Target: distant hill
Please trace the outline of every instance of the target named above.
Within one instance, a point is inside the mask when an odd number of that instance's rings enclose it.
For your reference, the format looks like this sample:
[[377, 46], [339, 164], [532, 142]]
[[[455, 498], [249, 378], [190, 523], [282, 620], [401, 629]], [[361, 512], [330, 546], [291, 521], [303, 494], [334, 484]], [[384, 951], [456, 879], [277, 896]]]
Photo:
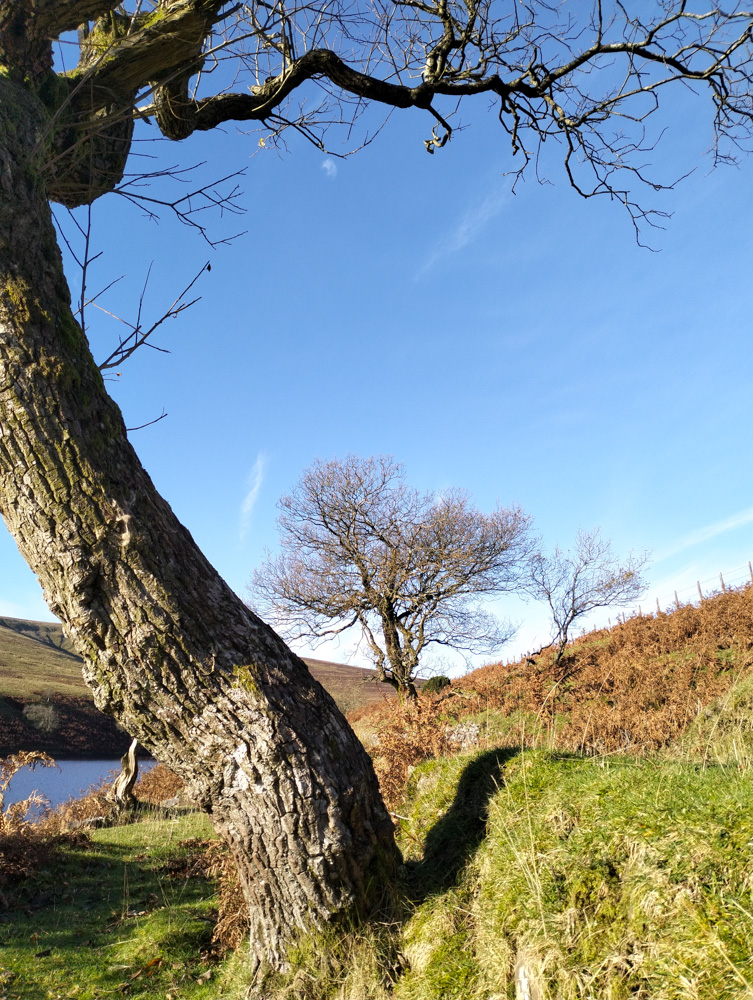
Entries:
[[[129, 740], [112, 718], [104, 715], [96, 709], [81, 674], [82, 661], [65, 636], [60, 623], [38, 622], [0, 616], [0, 757], [21, 750], [42, 749], [54, 756], [111, 756], [123, 754]], [[374, 671], [323, 660], [305, 658], [311, 673], [331, 694], [343, 712], [347, 712], [395, 696], [391, 688], [378, 682]], [[53, 706], [55, 726], [49, 731], [32, 724], [24, 711], [27, 706], [41, 704]]]
[[82, 661], [66, 638], [59, 623], [36, 622], [4, 617], [0, 617], [0, 695], [8, 695], [24, 699], [37, 698], [45, 694], [73, 696], [87, 696], [87, 690], [81, 674]]

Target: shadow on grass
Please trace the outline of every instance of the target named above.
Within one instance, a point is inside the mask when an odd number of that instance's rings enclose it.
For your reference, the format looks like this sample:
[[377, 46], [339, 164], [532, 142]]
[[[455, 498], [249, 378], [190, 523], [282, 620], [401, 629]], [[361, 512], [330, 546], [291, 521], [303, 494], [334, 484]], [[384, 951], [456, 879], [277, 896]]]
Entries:
[[426, 837], [423, 859], [419, 862], [412, 862], [407, 864], [409, 892], [415, 904], [422, 902], [428, 897], [450, 888], [455, 882], [459, 873], [479, 847], [485, 835], [488, 805], [491, 798], [503, 784], [503, 770], [506, 764], [521, 752], [516, 748], [498, 748], [480, 754], [471, 761], [462, 773], [452, 805], [429, 831]]
[[[55, 852], [34, 876], [6, 891], [7, 908], [0, 911], [0, 999], [47, 1000], [52, 996], [71, 996], [70, 987], [75, 983], [85, 999], [126, 991], [132, 996], [141, 996], [141, 978], [160, 996], [181, 977], [174, 969], [189, 970], [200, 961], [200, 954], [210, 946], [212, 920], [207, 918], [214, 887], [203, 878], [171, 877], [163, 865], [172, 856], [184, 853], [177, 843], [158, 857], [149, 856], [149, 844], [139, 845], [95, 842], [85, 846], [64, 847]], [[181, 989], [197, 988], [194, 982], [181, 982]], [[175, 963], [170, 971], [168, 957]]]

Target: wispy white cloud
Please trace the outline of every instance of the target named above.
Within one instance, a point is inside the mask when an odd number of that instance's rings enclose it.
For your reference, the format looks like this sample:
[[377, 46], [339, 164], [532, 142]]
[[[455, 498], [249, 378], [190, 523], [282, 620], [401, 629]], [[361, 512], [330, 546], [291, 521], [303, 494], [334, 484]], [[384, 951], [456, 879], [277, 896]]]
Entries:
[[417, 277], [424, 276], [441, 260], [461, 250], [474, 241], [486, 226], [503, 208], [507, 200], [508, 191], [499, 191], [488, 195], [479, 203], [467, 210], [459, 219], [450, 231], [440, 240], [419, 269]]
[[337, 176], [337, 163], [332, 159], [328, 157], [322, 161], [321, 168], [329, 179]]
[[657, 563], [699, 544], [753, 522], [753, 506], [707, 526], [697, 529], [681, 538], [657, 554], [652, 562]]
[[240, 520], [240, 537], [241, 541], [245, 540], [249, 528], [253, 510], [263, 482], [267, 459], [263, 453], [259, 453], [247, 478], [247, 491], [241, 505]]

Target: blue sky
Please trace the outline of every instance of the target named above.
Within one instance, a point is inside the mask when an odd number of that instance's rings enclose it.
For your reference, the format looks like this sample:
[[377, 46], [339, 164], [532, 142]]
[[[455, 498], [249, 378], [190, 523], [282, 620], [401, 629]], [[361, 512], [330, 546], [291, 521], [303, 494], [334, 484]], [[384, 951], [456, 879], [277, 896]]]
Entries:
[[[167, 419], [131, 435], [146, 468], [213, 563], [241, 596], [265, 548], [276, 548], [275, 501], [315, 458], [388, 453], [405, 463], [409, 483], [423, 490], [468, 489], [481, 509], [517, 502], [532, 516], [544, 547], [570, 546], [578, 529], [600, 526], [617, 551], [652, 550], [644, 608], [694, 596], [698, 579], [710, 590], [722, 570], [728, 583], [743, 582], [753, 551], [753, 499], [751, 461], [751, 291], [753, 163], [713, 171], [705, 151], [713, 139], [703, 103], [685, 98], [661, 120], [667, 131], [650, 160], [659, 181], [696, 169], [671, 192], [640, 191], [643, 202], [673, 214], [663, 230], [646, 233], [656, 253], [637, 246], [625, 209], [602, 198], [584, 202], [568, 188], [553, 148], [542, 161], [543, 186], [531, 177], [511, 194], [511, 160], [504, 136], [483, 102], [464, 106], [465, 128], [432, 157], [423, 148], [431, 123], [417, 111], [396, 112], [373, 144], [344, 161], [292, 140], [286, 154], [258, 148], [258, 136], [225, 132], [141, 147], [163, 163], [208, 161], [197, 173], [206, 178], [244, 167], [244, 216], [209, 221], [214, 236], [248, 230], [230, 246], [214, 250], [166, 215], [158, 225], [112, 195], [93, 207], [94, 243], [103, 254], [93, 268], [92, 289], [124, 275], [103, 303], [115, 313], [132, 318], [149, 263], [155, 261], [144, 307], [158, 316], [208, 259], [213, 268], [196, 283], [201, 302], [165, 326], [156, 343], [172, 352], [140, 351], [110, 385], [131, 427], [168, 412]], [[38, 586], [4, 529], [0, 541], [0, 614], [50, 620]], [[545, 642], [548, 623], [541, 609], [512, 600], [500, 607], [522, 626], [503, 658]], [[111, 349], [116, 323], [90, 309], [89, 335], [98, 358]], [[314, 654], [363, 664], [368, 661], [347, 641]]]

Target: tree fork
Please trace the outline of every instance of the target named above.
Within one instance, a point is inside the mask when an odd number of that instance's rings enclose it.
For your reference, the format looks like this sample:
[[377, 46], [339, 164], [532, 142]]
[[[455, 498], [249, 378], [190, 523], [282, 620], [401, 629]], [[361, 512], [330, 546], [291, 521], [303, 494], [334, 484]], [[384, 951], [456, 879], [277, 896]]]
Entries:
[[46, 108], [28, 89], [0, 76], [0, 510], [26, 561], [38, 576], [49, 605], [84, 658], [84, 675], [101, 710], [113, 714], [132, 736], [186, 780], [194, 800], [208, 812], [236, 859], [250, 912], [252, 962], [283, 969], [290, 937], [346, 913], [363, 914], [378, 903], [381, 879], [389, 876], [398, 860], [392, 829], [368, 756], [326, 692], [272, 630], [250, 612], [213, 569], [153, 485], [130, 444], [119, 409], [108, 395], [85, 338], [74, 318], [42, 176], [46, 151], [37, 148], [47, 126]]

